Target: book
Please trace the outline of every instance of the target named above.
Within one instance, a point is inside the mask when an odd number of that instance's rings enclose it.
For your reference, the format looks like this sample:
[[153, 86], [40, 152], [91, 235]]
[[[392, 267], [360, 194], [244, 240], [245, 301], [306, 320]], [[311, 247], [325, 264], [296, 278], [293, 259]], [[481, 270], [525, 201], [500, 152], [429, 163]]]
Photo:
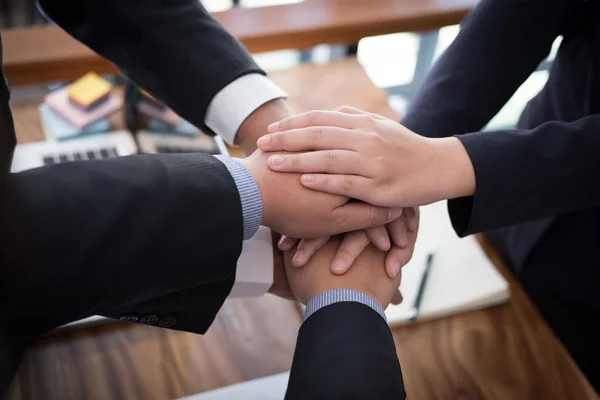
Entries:
[[404, 299], [401, 305], [390, 305], [386, 310], [389, 326], [395, 326], [410, 322], [411, 314], [426, 263], [427, 256], [430, 252], [434, 253], [433, 262], [423, 295], [418, 320], [426, 320], [479, 309], [509, 301], [510, 295], [508, 283], [491, 262], [479, 245], [474, 237], [459, 238], [452, 228], [447, 209], [447, 202], [443, 201], [426, 206], [420, 207], [421, 217], [419, 232], [413, 256], [410, 262], [403, 267], [400, 289]]
[[45, 103], [75, 127], [80, 130], [107, 117], [121, 108], [123, 103], [123, 99], [111, 93], [106, 101], [89, 111], [82, 110], [72, 105], [69, 99], [68, 86], [48, 94], [45, 98]]
[[68, 96], [70, 103], [76, 107], [85, 111], [89, 111], [107, 101], [112, 90], [112, 86], [110, 83], [93, 72], [90, 72], [68, 86]]
[[89, 135], [94, 134], [107, 132], [110, 128], [110, 124], [108, 120], [104, 119], [94, 123], [82, 129], [79, 129], [55, 112], [46, 104], [42, 103], [39, 107], [41, 125], [47, 140], [63, 141], [78, 138]]

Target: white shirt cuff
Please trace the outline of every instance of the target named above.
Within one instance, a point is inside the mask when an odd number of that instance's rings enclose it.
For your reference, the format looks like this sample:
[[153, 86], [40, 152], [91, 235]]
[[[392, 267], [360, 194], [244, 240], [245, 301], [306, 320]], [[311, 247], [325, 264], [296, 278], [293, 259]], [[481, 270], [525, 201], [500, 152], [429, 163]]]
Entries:
[[273, 283], [273, 274], [274, 262], [272, 238], [270, 229], [261, 225], [255, 235], [250, 239], [243, 242], [243, 249], [237, 263], [235, 282], [228, 298], [255, 297], [259, 297], [266, 293]]
[[230, 145], [234, 145], [236, 133], [243, 122], [249, 115], [265, 103], [275, 99], [287, 97], [287, 94], [267, 77], [256, 73], [245, 75], [237, 79], [218, 92], [209, 105], [207, 111], [205, 119], [205, 124], [216, 134], [222, 137], [224, 141]]

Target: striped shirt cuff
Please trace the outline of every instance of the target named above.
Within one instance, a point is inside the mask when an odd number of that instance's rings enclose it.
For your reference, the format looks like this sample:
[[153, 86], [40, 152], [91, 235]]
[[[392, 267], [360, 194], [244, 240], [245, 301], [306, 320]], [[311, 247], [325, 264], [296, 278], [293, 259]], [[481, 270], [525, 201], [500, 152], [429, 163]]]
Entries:
[[215, 155], [215, 157], [221, 161], [226, 166], [234, 180], [240, 196], [243, 219], [243, 240], [248, 240], [256, 233], [262, 220], [262, 200], [257, 185], [248, 171], [239, 161], [224, 155]]
[[371, 308], [375, 311], [386, 321], [387, 321], [384, 310], [379, 303], [378, 303], [372, 298], [359, 291], [348, 289], [332, 289], [334, 290], [325, 291], [314, 297], [307, 303], [304, 314], [305, 321], [313, 314], [320, 309], [333, 304], [341, 302], [357, 302], [365, 305]]

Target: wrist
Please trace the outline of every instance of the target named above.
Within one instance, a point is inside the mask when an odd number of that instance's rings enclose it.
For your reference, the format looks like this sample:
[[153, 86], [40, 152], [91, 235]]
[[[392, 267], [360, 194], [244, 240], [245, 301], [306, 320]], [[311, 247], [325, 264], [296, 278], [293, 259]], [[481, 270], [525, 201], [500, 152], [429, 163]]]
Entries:
[[255, 167], [255, 163], [253, 163], [253, 155], [248, 156], [250, 157], [236, 159], [245, 167], [252, 178], [258, 189], [258, 193], [260, 194], [261, 207], [262, 211], [262, 216], [260, 224], [270, 228], [269, 221], [269, 207], [267, 207], [268, 203], [266, 196], [267, 196], [261, 176], [259, 172]]
[[267, 127], [272, 123], [292, 115], [292, 111], [285, 99], [279, 98], [268, 102], [259, 107], [247, 117], [241, 125], [236, 134], [236, 144], [240, 144], [247, 156], [256, 150], [256, 140], [267, 133]]
[[450, 137], [439, 139], [429, 139], [435, 142], [436, 152], [436, 159], [440, 160], [436, 173], [439, 191], [438, 200], [472, 196], [475, 194], [476, 185], [474, 168], [467, 152], [461, 141], [456, 137]]

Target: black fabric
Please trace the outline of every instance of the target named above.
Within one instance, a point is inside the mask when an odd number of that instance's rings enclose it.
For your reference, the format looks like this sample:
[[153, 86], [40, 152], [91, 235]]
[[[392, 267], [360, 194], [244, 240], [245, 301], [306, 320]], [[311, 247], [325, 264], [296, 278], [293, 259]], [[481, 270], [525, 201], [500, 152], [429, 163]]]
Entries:
[[406, 398], [401, 372], [392, 335], [387, 324], [378, 313], [363, 304], [352, 302], [343, 302], [324, 307], [309, 317], [300, 328], [286, 395], [286, 400], [303, 399], [318, 399], [322, 400], [335, 399], [345, 400], [372, 399], [402, 399]]
[[[72, 163], [41, 168], [17, 174], [8, 174], [16, 139], [8, 102], [8, 87], [0, 73], [0, 231], [2, 238], [0, 250], [0, 394], [10, 382], [24, 344], [38, 335], [64, 323], [95, 314], [201, 333], [205, 332], [234, 283], [236, 262], [241, 250], [242, 236], [242, 219], [239, 195], [230, 174], [220, 161], [205, 155], [175, 155], [137, 156], [93, 162]], [[116, 64], [128, 77], [163, 101], [185, 118], [208, 132], [204, 120], [210, 100], [225, 86], [239, 77], [254, 72], [263, 73], [240, 44], [224, 30], [196, 0], [143, 0], [127, 1], [69, 0], [65, 1], [41, 0], [40, 4], [51, 19], [73, 36]]]
[[[454, 226], [459, 234], [464, 235], [518, 223], [596, 207], [600, 204], [600, 186], [590, 184], [590, 178], [600, 174], [600, 84], [600, 47], [599, 10], [597, 1], [560, 0], [549, 3], [543, 0], [483, 0], [465, 20], [455, 41], [437, 62], [401, 122], [419, 134], [432, 137], [459, 135], [474, 165], [477, 189], [474, 197], [451, 200], [449, 205]], [[509, 131], [478, 132], [499, 110], [548, 53], [553, 42], [560, 34], [564, 37], [544, 90], [529, 103], [520, 120], [518, 129]], [[524, 259], [549, 224], [541, 229], [539, 223], [533, 225], [520, 259]]]
[[203, 124], [209, 103], [219, 91], [239, 77], [251, 73], [264, 74], [240, 43], [232, 36], [207, 12], [198, 0], [39, 0], [40, 5], [50, 19], [100, 55], [115, 63], [122, 72], [137, 84], [168, 105], [181, 116], [207, 132], [212, 132]]
[[178, 321], [169, 328], [204, 333], [229, 293], [235, 278], [235, 266], [242, 244], [242, 220], [240, 199], [234, 181], [225, 166], [212, 156], [201, 154], [135, 156], [50, 166], [9, 175], [8, 182], [10, 215], [4, 231], [12, 233], [3, 242], [0, 302], [3, 340], [0, 346], [12, 346], [17, 341], [22, 343], [62, 324], [96, 314], [105, 315], [160, 326], [174, 318]]
[[[486, 230], [545, 317], [597, 390], [599, 386], [600, 356], [598, 337], [600, 267], [597, 250], [600, 246], [600, 61], [600, 6], [598, 0], [483, 0], [465, 20], [455, 41], [436, 63], [401, 123], [420, 134], [431, 137], [459, 135], [473, 163], [477, 186], [475, 196], [450, 200], [449, 209], [454, 228], [460, 236]], [[561, 34], [563, 39], [543, 90], [529, 102], [521, 117], [516, 130], [487, 132], [478, 132], [499, 110], [548, 53], [553, 42]]]
[[[515, 274], [541, 313], [570, 353], [597, 392], [600, 393], [600, 323], [600, 291], [598, 287], [600, 280], [600, 260], [598, 253], [600, 238], [600, 209], [593, 209], [557, 217], [527, 258], [522, 268], [516, 270], [511, 262], [512, 244], [512, 237], [508, 235], [506, 230], [493, 231], [486, 234], [494, 246], [499, 249], [508, 264], [512, 266]], [[518, 231], [518, 227], [508, 232]]]

